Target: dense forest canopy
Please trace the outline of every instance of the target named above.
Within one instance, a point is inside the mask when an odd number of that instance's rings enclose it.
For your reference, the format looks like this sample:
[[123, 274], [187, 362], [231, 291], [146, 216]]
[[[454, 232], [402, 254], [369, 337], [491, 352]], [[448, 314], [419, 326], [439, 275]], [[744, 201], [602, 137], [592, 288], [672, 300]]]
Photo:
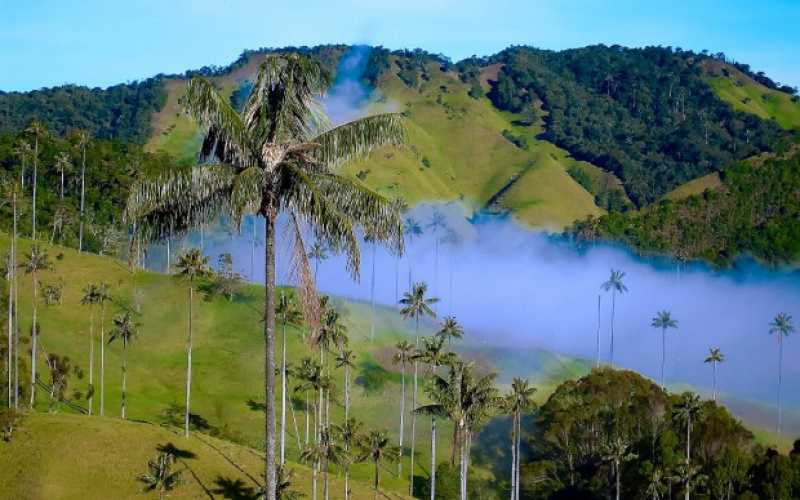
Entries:
[[621, 241], [643, 252], [668, 253], [683, 259], [704, 259], [722, 266], [731, 264], [734, 259], [743, 253], [750, 253], [762, 260], [776, 264], [794, 262], [800, 259], [800, 153], [794, 148], [782, 156], [736, 163], [722, 171], [723, 184], [720, 188], [677, 201], [664, 200], [639, 212], [614, 213], [577, 222], [567, 232], [581, 240], [611, 239]]
[[770, 149], [781, 133], [777, 124], [734, 110], [717, 97], [702, 77], [701, 55], [659, 47], [636, 49], [598, 45], [584, 48], [557, 52], [521, 47], [508, 49], [494, 58], [504, 64], [489, 95], [498, 108], [523, 113], [528, 112], [540, 99], [547, 113], [543, 137], [570, 151], [575, 157], [589, 161], [617, 174], [623, 181], [629, 197], [639, 206], [651, 203], [681, 183], [720, 169], [729, 163]]

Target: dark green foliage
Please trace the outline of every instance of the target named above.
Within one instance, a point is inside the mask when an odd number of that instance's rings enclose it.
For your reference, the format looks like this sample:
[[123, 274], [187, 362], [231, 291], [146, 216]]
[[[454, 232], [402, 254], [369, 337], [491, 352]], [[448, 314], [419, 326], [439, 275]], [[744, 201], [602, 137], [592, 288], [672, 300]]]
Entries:
[[594, 189], [591, 177], [581, 168], [573, 165], [567, 169], [567, 173], [579, 184], [588, 192], [593, 193]]
[[669, 254], [684, 259], [704, 259], [721, 266], [729, 265], [740, 255], [749, 253], [770, 263], [792, 262], [800, 257], [800, 199], [797, 195], [800, 190], [800, 152], [786, 158], [736, 163], [723, 172], [723, 185], [718, 189], [677, 201], [665, 200], [640, 212], [612, 213], [602, 217], [583, 220], [573, 225], [567, 232], [581, 240], [610, 239], [621, 241], [643, 252]]
[[[604, 368], [595, 371], [579, 380], [563, 382], [538, 412], [536, 424], [526, 427], [531, 457], [523, 466], [523, 489], [525, 498], [613, 498], [614, 473], [604, 451], [612, 440], [622, 439], [635, 457], [621, 465], [622, 498], [654, 498], [648, 489], [656, 475], [661, 477], [661, 498], [676, 498], [685, 491], [682, 482], [668, 482], [686, 461], [686, 423], [672, 410], [680, 406], [681, 398], [665, 392], [648, 380], [631, 371], [620, 371]], [[784, 456], [756, 445], [753, 436], [724, 408], [706, 400], [692, 421], [691, 444], [691, 464], [698, 467], [705, 481], [696, 481], [694, 492], [698, 498], [726, 498], [729, 492], [734, 498], [749, 491], [757, 494], [759, 498], [795, 498], [800, 492], [795, 486], [800, 469], [800, 461], [796, 455]]]
[[389, 372], [379, 365], [370, 361], [364, 361], [359, 366], [359, 373], [355, 380], [355, 384], [363, 388], [365, 392], [372, 394], [380, 392], [383, 388], [390, 376]]
[[53, 133], [64, 135], [73, 129], [83, 129], [99, 139], [117, 139], [142, 144], [147, 141], [151, 130], [151, 115], [162, 108], [167, 98], [160, 78], [152, 78], [141, 82], [116, 85], [105, 89], [68, 85], [23, 93], [17, 92], [5, 93], [0, 91], [0, 132], [16, 132], [22, 130], [33, 119], [39, 120]]
[[634, 49], [600, 46], [555, 52], [523, 47], [511, 48], [494, 57], [505, 63], [489, 96], [498, 108], [515, 112], [526, 112], [540, 99], [546, 112], [544, 138], [568, 150], [578, 159], [590, 161], [620, 177], [630, 198], [640, 206], [650, 203], [679, 184], [721, 168], [732, 160], [741, 159], [772, 148], [781, 131], [777, 125], [748, 114], [734, 111], [717, 97], [702, 77], [701, 56], [693, 53], [657, 47]]
[[395, 58], [395, 62], [398, 69], [398, 77], [408, 86], [412, 88], [416, 88], [421, 80], [426, 81], [430, 79], [428, 71], [427, 65], [433, 63], [438, 64], [444, 69], [450, 65], [450, 61], [445, 56], [432, 54], [420, 49], [414, 49], [413, 51], [405, 50], [399, 51], [395, 51], [391, 53]]
[[481, 65], [485, 64], [486, 60], [482, 58], [477, 58], [473, 56], [473, 57], [460, 61], [455, 66], [458, 71], [461, 81], [469, 85], [468, 95], [473, 98], [477, 99], [484, 96], [485, 94], [480, 84], [480, 73]]

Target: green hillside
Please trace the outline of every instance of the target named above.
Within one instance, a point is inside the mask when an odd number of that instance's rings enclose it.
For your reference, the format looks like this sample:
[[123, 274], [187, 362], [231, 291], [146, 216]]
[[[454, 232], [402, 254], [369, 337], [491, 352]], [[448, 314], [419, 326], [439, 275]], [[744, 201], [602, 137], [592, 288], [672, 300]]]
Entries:
[[719, 97], [730, 104], [734, 109], [753, 114], [768, 120], [774, 120], [782, 127], [786, 129], [794, 129], [800, 127], [800, 101], [787, 93], [771, 89], [759, 83], [733, 66], [715, 61], [708, 61], [705, 67], [707, 72], [706, 79]]
[[[120, 499], [149, 497], [142, 494], [142, 483], [135, 478], [146, 471], [147, 462], [163, 450], [170, 450], [177, 458], [173, 470], [183, 471], [181, 484], [169, 494], [169, 498], [253, 498], [262, 483], [263, 463], [259, 451], [206, 435], [194, 435], [187, 439], [177, 429], [145, 423], [98, 417], [89, 418], [75, 415], [34, 413], [25, 417], [11, 442], [0, 444], [0, 490], [3, 498], [50, 499]], [[311, 471], [303, 465], [289, 464], [294, 473], [291, 489], [310, 497]], [[373, 492], [369, 483], [351, 482], [352, 498], [360, 499], [373, 498]], [[340, 498], [344, 483], [340, 477], [332, 477], [330, 486], [334, 498]], [[386, 498], [406, 498], [400, 494], [389, 492], [382, 496]]]

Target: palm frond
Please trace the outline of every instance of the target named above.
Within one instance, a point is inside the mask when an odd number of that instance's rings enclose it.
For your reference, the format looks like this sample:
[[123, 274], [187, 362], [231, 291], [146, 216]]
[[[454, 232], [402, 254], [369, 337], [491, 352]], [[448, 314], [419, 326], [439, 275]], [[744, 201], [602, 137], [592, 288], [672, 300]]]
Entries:
[[313, 153], [314, 158], [321, 163], [332, 169], [346, 162], [363, 157], [378, 147], [390, 144], [398, 145], [403, 143], [405, 139], [405, 131], [401, 115], [392, 113], [374, 115], [343, 124], [326, 131], [313, 138], [311, 142], [318, 143], [318, 147]]

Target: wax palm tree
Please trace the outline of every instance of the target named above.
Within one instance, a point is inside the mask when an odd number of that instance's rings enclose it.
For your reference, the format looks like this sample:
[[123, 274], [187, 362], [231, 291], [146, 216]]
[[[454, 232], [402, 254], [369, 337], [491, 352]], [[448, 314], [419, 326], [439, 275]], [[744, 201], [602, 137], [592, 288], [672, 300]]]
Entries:
[[20, 179], [20, 188], [22, 192], [24, 192], [25, 186], [25, 172], [28, 160], [33, 156], [33, 149], [29, 142], [21, 139], [13, 151], [16, 156], [20, 159], [21, 166]]
[[505, 397], [505, 404], [506, 410], [512, 415], [512, 430], [511, 434], [512, 444], [512, 463], [511, 500], [519, 500], [519, 486], [521, 439], [521, 421], [522, 415], [533, 407], [533, 396], [537, 389], [531, 386], [530, 387], [528, 379], [514, 378], [511, 385], [511, 392]]
[[414, 346], [404, 339], [396, 344], [396, 351], [393, 357], [393, 363], [401, 365], [401, 389], [399, 443], [398, 475], [402, 474], [402, 457], [404, 438], [404, 423], [406, 395], [405, 383], [406, 367], [407, 363], [413, 358], [414, 352]]
[[13, 350], [14, 328], [13, 314], [14, 308], [14, 287], [13, 283], [16, 270], [14, 265], [13, 248], [4, 257], [4, 273], [8, 289], [7, 306], [7, 358], [6, 362], [7, 382], [7, 406], [10, 410], [13, 406]]
[[33, 120], [26, 129], [25, 132], [33, 137], [34, 144], [32, 156], [33, 164], [32, 195], [32, 239], [37, 239], [36, 224], [37, 174], [38, 170], [39, 152], [40, 143], [47, 135], [47, 131], [43, 124], [38, 121]]
[[122, 344], [123, 351], [122, 362], [122, 380], [121, 403], [121, 418], [126, 419], [127, 393], [127, 355], [128, 347], [138, 334], [138, 326], [135, 322], [130, 312], [123, 312], [113, 318], [114, 327], [110, 335], [108, 343], [112, 343], [118, 339]]
[[342, 468], [344, 475], [344, 499], [348, 500], [350, 495], [349, 482], [349, 476], [350, 466], [355, 462], [359, 460], [359, 456], [355, 452], [355, 448], [362, 439], [361, 430], [363, 426], [360, 422], [353, 418], [347, 418], [342, 424], [333, 426], [333, 432], [337, 440], [341, 440], [343, 452], [339, 455], [339, 459], [338, 463]]
[[105, 317], [106, 303], [112, 300], [109, 285], [101, 282], [97, 287], [97, 302], [100, 306], [100, 406], [99, 410], [100, 416], [104, 416], [104, 380], [105, 358]]
[[336, 364], [337, 368], [344, 368], [344, 395], [345, 417], [346, 421], [349, 417], [350, 399], [349, 387], [350, 385], [350, 371], [354, 368], [355, 358], [356, 357], [352, 350], [342, 349], [336, 359]]
[[[0, 180], [0, 190], [3, 196], [0, 206], [7, 204], [11, 205], [12, 219], [12, 232], [6, 272], [8, 279], [8, 337], [7, 354], [8, 368], [8, 398], [9, 408], [12, 404], [12, 396], [15, 401], [18, 397], [19, 389], [12, 380], [12, 371], [16, 373], [12, 368], [12, 361], [16, 360], [13, 353], [15, 343], [18, 337], [18, 328], [16, 315], [17, 301], [17, 227], [19, 202], [22, 196], [22, 188], [17, 185], [13, 178], [2, 176]], [[17, 374], [15, 380], [19, 379]]]
[[171, 491], [181, 483], [181, 475], [182, 471], [173, 471], [174, 457], [171, 453], [161, 453], [154, 459], [148, 460], [148, 471], [136, 478], [141, 482], [145, 484], [145, 492], [157, 491], [160, 499], [165, 498], [166, 492]]
[[[312, 344], [319, 349], [320, 357], [320, 364], [325, 375], [328, 374], [325, 356], [325, 352], [335, 352], [335, 349], [347, 343], [346, 328], [341, 321], [339, 313], [334, 308], [326, 307], [324, 311], [322, 321], [318, 329], [316, 334], [312, 339]], [[320, 412], [324, 411], [329, 406], [325, 403], [326, 393], [324, 387], [320, 395]], [[321, 422], [329, 422], [329, 415], [326, 414], [325, 419]], [[327, 393], [328, 402], [331, 394]]]
[[[688, 392], [684, 392], [681, 396], [681, 401], [673, 410], [673, 416], [678, 420], [685, 423], [686, 427], [686, 449], [685, 466], [688, 467], [691, 465], [691, 431], [693, 427], [693, 423], [698, 417], [702, 410], [702, 403], [698, 395]], [[687, 479], [686, 485], [685, 496], [686, 500], [689, 500], [689, 495], [691, 488]]]
[[667, 484], [665, 484], [668, 479], [661, 468], [655, 468], [652, 473], [645, 493], [652, 496], [652, 500], [660, 500], [667, 490]]
[[[424, 233], [421, 224], [414, 218], [409, 216], [404, 219], [403, 226], [404, 239], [408, 240], [409, 244], [413, 242], [413, 240], [419, 237]], [[408, 285], [411, 289], [413, 282], [412, 278], [413, 272], [411, 262], [409, 262], [409, 274]]]
[[612, 269], [609, 279], [602, 284], [601, 287], [605, 292], [611, 291], [612, 295], [611, 333], [610, 358], [610, 363], [613, 367], [614, 361], [614, 330], [615, 308], [615, 299], [617, 293], [621, 294], [626, 292], [628, 290], [622, 281], [626, 274], [621, 271]]
[[[299, 500], [303, 495], [298, 492], [291, 489], [294, 479], [294, 470], [288, 468], [283, 465], [278, 465], [276, 468], [276, 500]], [[265, 494], [263, 486], [262, 486], [259, 498], [263, 498]]]
[[622, 464], [636, 458], [636, 454], [629, 451], [630, 445], [624, 438], [618, 436], [605, 445], [603, 451], [603, 457], [604, 461], [611, 462], [615, 480], [615, 496], [616, 500], [620, 500], [621, 484], [621, 468]]
[[80, 130], [76, 132], [77, 143], [76, 146], [80, 150], [81, 160], [80, 201], [80, 205], [79, 240], [79, 253], [83, 251], [84, 240], [83, 236], [84, 232], [85, 212], [85, 185], [86, 163], [86, 151], [90, 141], [90, 137], [87, 131]]
[[308, 258], [314, 261], [314, 280], [316, 284], [318, 277], [318, 269], [321, 262], [329, 258], [326, 247], [319, 241], [315, 241], [312, 245], [307, 255]]
[[35, 403], [35, 389], [37, 377], [36, 367], [37, 355], [37, 343], [39, 328], [37, 317], [38, 305], [38, 292], [39, 286], [38, 277], [40, 272], [48, 270], [52, 270], [53, 267], [46, 250], [42, 249], [38, 244], [34, 244], [26, 256], [26, 261], [23, 265], [26, 273], [31, 275], [33, 296], [32, 309], [32, 316], [31, 339], [32, 343], [31, 358], [30, 404], [30, 408], [33, 408]]
[[88, 412], [91, 416], [93, 412], [93, 403], [94, 381], [93, 377], [94, 369], [94, 328], [95, 310], [97, 305], [100, 301], [99, 286], [94, 283], [88, 283], [83, 290], [83, 296], [81, 299], [81, 304], [89, 307], [90, 326], [89, 331], [89, 385]]
[[782, 374], [783, 346], [784, 338], [789, 336], [795, 330], [792, 321], [792, 316], [785, 313], [779, 313], [770, 325], [769, 333], [777, 335], [779, 347], [778, 380], [777, 402], [778, 408], [778, 416], [777, 431], [780, 435], [782, 428], [782, 400], [781, 396], [782, 382]]
[[684, 496], [686, 500], [689, 500], [691, 494], [696, 488], [706, 483], [707, 476], [701, 473], [702, 468], [698, 465], [685, 463], [677, 466], [675, 480], [678, 480], [684, 484]]
[[296, 326], [300, 324], [302, 320], [302, 315], [292, 295], [281, 290], [276, 308], [276, 314], [280, 319], [282, 326], [282, 347], [281, 370], [281, 421], [280, 462], [281, 465], [285, 464], [286, 411], [287, 375], [287, 349], [286, 326], [290, 324]]
[[656, 316], [652, 319], [651, 326], [661, 330], [662, 338], [662, 349], [661, 372], [660, 384], [663, 390], [665, 386], [665, 380], [664, 376], [665, 370], [665, 356], [666, 350], [665, 346], [666, 342], [666, 330], [669, 328], [673, 328], [677, 329], [677, 320], [673, 319], [669, 311], [663, 310], [665, 311], [659, 311]]
[[[418, 350], [414, 356], [414, 359], [429, 366], [434, 376], [438, 375], [438, 367], [451, 363], [455, 360], [455, 353], [447, 352], [443, 349], [444, 338], [440, 336], [433, 337], [424, 339], [423, 348]], [[436, 417], [447, 417], [442, 407], [435, 405], [416, 409], [415, 407], [415, 413], [422, 413], [431, 417], [431, 467], [430, 471], [431, 491], [431, 500], [435, 499], [436, 452]]]
[[399, 455], [397, 447], [391, 445], [388, 437], [385, 431], [372, 430], [362, 444], [363, 450], [362, 458], [368, 459], [373, 463], [374, 467], [373, 485], [376, 498], [380, 488], [380, 472], [381, 464], [385, 461], [393, 462], [398, 459]]
[[710, 347], [709, 350], [709, 355], [705, 358], [704, 363], [708, 363], [712, 364], [713, 376], [713, 399], [716, 403], [717, 399], [717, 364], [724, 362], [725, 358], [719, 347]]
[[187, 250], [180, 255], [176, 264], [177, 276], [182, 280], [187, 282], [189, 291], [188, 304], [188, 326], [187, 349], [187, 368], [186, 377], [185, 400], [184, 431], [185, 437], [189, 436], [190, 407], [191, 397], [192, 367], [193, 332], [193, 302], [194, 290], [197, 280], [209, 277], [211, 274], [211, 270], [208, 265], [208, 259], [196, 248], [192, 248]]
[[[415, 322], [415, 347], [419, 348], [419, 330], [420, 318], [426, 316], [435, 317], [435, 313], [431, 306], [440, 300], [435, 297], [426, 298], [427, 288], [426, 282], [419, 282], [412, 286], [410, 291], [406, 292], [400, 302], [402, 307], [400, 311], [401, 315], [407, 319], [414, 318]], [[418, 362], [414, 359], [414, 370], [412, 400], [412, 427], [411, 432], [410, 469], [410, 491], [413, 493], [416, 423], [416, 414], [418, 386]]]
[[[176, 169], [133, 186], [126, 211], [128, 218], [138, 219], [150, 239], [162, 239], [174, 232], [183, 232], [222, 213], [238, 223], [246, 213], [254, 213], [265, 218], [265, 293], [264, 316], [265, 356], [265, 478], [267, 498], [275, 498], [275, 372], [274, 368], [275, 284], [275, 221], [280, 211], [287, 211], [296, 241], [296, 253], [304, 263], [306, 254], [300, 236], [300, 222], [305, 221], [313, 227], [315, 236], [335, 252], [346, 254], [348, 271], [356, 276], [360, 265], [356, 226], [367, 227], [381, 242], [399, 238], [401, 220], [389, 201], [350, 179], [336, 174], [334, 168], [347, 161], [366, 155], [376, 147], [402, 141], [404, 134], [400, 115], [390, 114], [370, 116], [335, 127], [330, 126], [319, 106], [319, 98], [331, 81], [321, 63], [304, 55], [277, 55], [267, 57], [260, 65], [253, 89], [240, 116], [210, 80], [195, 77], [188, 85], [185, 100], [188, 111], [206, 131], [200, 158], [217, 162], [190, 169]], [[303, 284], [310, 288], [314, 285], [303, 265]]]
[[439, 329], [436, 334], [436, 335], [446, 340], [450, 346], [452, 339], [462, 339], [464, 335], [464, 329], [458, 322], [454, 316], [446, 316], [442, 322]]
[[312, 498], [317, 498], [317, 470], [321, 470], [323, 474], [323, 497], [327, 500], [329, 496], [329, 464], [339, 462], [341, 457], [344, 453], [342, 447], [332, 439], [331, 433], [327, 427], [323, 427], [320, 432], [319, 442], [306, 446], [301, 455], [301, 460], [312, 465]]
[[65, 174], [71, 172], [73, 169], [73, 167], [70, 156], [67, 152], [62, 152], [57, 155], [56, 160], [56, 167], [60, 174], [60, 199], [64, 199]]

